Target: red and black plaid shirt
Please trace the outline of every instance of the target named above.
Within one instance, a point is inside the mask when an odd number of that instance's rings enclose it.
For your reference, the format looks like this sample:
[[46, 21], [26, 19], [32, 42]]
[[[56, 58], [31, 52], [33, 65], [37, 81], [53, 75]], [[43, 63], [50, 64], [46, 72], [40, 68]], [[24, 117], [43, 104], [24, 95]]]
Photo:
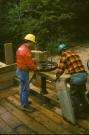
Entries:
[[67, 51], [63, 53], [60, 58], [60, 62], [58, 66], [59, 70], [59, 74], [61, 75], [66, 69], [68, 72], [68, 73], [72, 74], [80, 72], [84, 72], [83, 71], [85, 72], [85, 69], [79, 56], [79, 55], [71, 51]]

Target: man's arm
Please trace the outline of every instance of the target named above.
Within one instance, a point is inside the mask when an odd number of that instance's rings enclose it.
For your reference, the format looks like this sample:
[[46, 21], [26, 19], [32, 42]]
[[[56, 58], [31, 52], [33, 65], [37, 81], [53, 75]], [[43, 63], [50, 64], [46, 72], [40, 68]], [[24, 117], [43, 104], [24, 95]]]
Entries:
[[65, 69], [65, 57], [63, 56], [60, 57], [60, 62], [58, 66], [58, 69], [56, 73], [56, 77], [58, 78], [64, 73]]
[[36, 70], [37, 66], [32, 59], [31, 52], [30, 51], [26, 53], [24, 60], [27, 67], [32, 70]]

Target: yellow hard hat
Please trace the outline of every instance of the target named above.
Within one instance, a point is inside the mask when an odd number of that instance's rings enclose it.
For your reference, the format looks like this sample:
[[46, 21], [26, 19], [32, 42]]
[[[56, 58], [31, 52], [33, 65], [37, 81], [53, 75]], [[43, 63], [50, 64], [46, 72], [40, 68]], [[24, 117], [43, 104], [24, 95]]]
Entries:
[[32, 43], [36, 43], [35, 39], [35, 35], [31, 34], [27, 34], [24, 38], [24, 39], [34, 42]]

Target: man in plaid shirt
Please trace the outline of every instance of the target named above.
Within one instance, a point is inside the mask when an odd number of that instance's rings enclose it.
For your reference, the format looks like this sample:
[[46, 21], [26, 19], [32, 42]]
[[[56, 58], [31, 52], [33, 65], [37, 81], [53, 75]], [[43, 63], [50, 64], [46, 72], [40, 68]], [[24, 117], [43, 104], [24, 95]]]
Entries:
[[60, 56], [60, 61], [58, 66], [58, 70], [56, 74], [57, 79], [58, 78], [66, 71], [71, 75], [70, 80], [70, 89], [72, 90], [70, 90], [72, 102], [74, 110], [75, 116], [78, 117], [80, 116], [80, 113], [77, 112], [82, 112], [86, 111], [85, 112], [89, 111], [89, 106], [85, 99], [84, 94], [85, 96], [86, 86], [87, 78], [87, 74], [80, 58], [79, 55], [69, 49], [68, 46], [62, 43], [63, 44], [60, 44], [58, 48], [58, 52]]

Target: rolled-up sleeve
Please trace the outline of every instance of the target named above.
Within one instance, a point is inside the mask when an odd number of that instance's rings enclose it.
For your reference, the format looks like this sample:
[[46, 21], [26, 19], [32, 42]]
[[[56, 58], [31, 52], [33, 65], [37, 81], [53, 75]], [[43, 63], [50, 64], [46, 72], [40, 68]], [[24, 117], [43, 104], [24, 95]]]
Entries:
[[65, 56], [61, 56], [60, 59], [60, 61], [58, 65], [58, 71], [60, 75], [64, 73], [65, 69]]

